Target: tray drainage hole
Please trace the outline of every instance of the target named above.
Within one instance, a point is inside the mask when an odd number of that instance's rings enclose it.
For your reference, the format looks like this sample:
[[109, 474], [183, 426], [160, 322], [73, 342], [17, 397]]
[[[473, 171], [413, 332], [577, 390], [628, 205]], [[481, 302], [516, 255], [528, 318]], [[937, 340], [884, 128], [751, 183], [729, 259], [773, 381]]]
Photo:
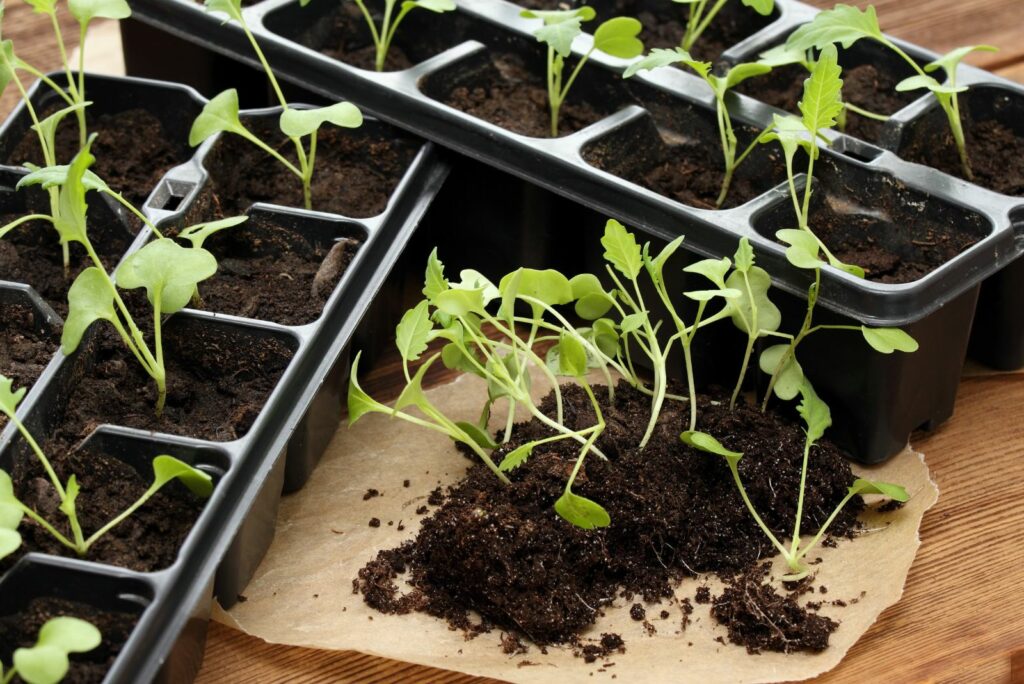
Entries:
[[177, 210], [185, 199], [184, 195], [173, 194], [169, 194], [165, 199], [161, 206], [157, 208], [172, 212]]
[[849, 158], [865, 163], [870, 163], [877, 159], [882, 153], [882, 150], [866, 145], [860, 145], [844, 142], [844, 144], [837, 146], [839, 152]]

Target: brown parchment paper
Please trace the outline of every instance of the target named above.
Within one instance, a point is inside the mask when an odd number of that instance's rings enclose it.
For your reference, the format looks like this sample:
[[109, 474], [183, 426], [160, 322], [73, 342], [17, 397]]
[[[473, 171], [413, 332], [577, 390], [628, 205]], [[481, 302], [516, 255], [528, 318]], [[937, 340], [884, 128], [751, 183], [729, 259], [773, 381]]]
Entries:
[[[656, 682], [773, 682], [806, 679], [833, 668], [884, 609], [898, 600], [919, 544], [918, 531], [923, 514], [939, 495], [920, 454], [909, 449], [879, 468], [857, 469], [873, 478], [904, 484], [913, 497], [901, 510], [883, 515], [866, 513], [866, 531], [857, 539], [812, 552], [811, 558], [822, 557], [814, 585], [826, 585], [829, 593], [814, 595], [813, 600], [846, 600], [847, 607], [824, 606], [821, 612], [842, 622], [822, 654], [747, 654], [744, 648], [714, 641], [727, 632], [710, 618], [708, 605], [695, 605], [691, 624], [682, 632], [679, 605], [648, 606], [647, 614], [658, 633], [651, 635], [627, 614], [630, 604], [620, 598], [587, 636], [597, 638], [603, 632], [618, 632], [626, 642], [626, 653], [612, 655], [613, 667], [585, 663], [565, 648], [549, 648], [546, 656], [533, 646], [526, 655], [507, 656], [499, 649], [499, 631], [467, 641], [461, 632], [451, 631], [444, 622], [423, 614], [389, 616], [369, 609], [351, 587], [358, 570], [381, 549], [393, 547], [417, 533], [420, 517], [414, 513], [435, 486], [452, 484], [463, 475], [468, 464], [445, 436], [378, 414], [370, 414], [351, 428], [340, 428], [313, 477], [302, 491], [282, 501], [274, 543], [244, 594], [247, 599], [228, 612], [214, 611], [218, 620], [272, 643], [338, 650], [349, 650], [516, 682], [595, 681]], [[450, 384], [428, 390], [431, 400], [454, 419], [475, 420], [485, 389], [482, 380], [465, 374]], [[685, 581], [677, 591], [677, 598], [692, 597], [699, 585], [708, 584], [716, 596], [721, 584], [707, 577]], [[364, 494], [372, 487], [382, 494], [364, 501]], [[378, 529], [367, 524], [374, 516], [382, 521]], [[670, 618], [659, 620], [660, 610], [669, 610]], [[495, 425], [504, 423], [502, 414], [495, 412]]]

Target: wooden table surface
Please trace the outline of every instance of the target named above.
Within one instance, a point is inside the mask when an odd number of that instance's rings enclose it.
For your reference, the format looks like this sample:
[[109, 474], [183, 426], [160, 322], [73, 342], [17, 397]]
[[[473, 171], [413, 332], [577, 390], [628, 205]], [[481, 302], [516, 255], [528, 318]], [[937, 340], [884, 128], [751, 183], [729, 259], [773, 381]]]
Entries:
[[[923, 544], [909, 575], [903, 599], [885, 612], [836, 669], [819, 679], [823, 682], [889, 681], [894, 682], [1024, 682], [1024, 478], [1024, 430], [1020, 406], [1024, 406], [1024, 374], [967, 378], [961, 385], [955, 416], [935, 433], [914, 439], [914, 447], [923, 452], [941, 492], [937, 505], [925, 517], [921, 532]], [[227, 683], [436, 682], [465, 684], [489, 680], [347, 652], [332, 652], [271, 645], [213, 622], [199, 684]], [[995, 44], [1001, 52], [971, 56], [973, 62], [1024, 83], [1024, 0], [874, 0], [883, 26], [891, 34], [942, 52], [960, 45]], [[54, 56], [45, 43], [31, 44], [25, 37], [48, 36], [46, 28], [24, 3], [10, 4], [5, 21], [5, 37], [12, 37], [22, 53], [31, 52], [36, 64], [46, 69], [54, 67]], [[388, 368], [377, 372], [377, 381], [387, 385]], [[823, 8], [833, 2], [811, 0]], [[11, 104], [5, 97], [0, 112]]]

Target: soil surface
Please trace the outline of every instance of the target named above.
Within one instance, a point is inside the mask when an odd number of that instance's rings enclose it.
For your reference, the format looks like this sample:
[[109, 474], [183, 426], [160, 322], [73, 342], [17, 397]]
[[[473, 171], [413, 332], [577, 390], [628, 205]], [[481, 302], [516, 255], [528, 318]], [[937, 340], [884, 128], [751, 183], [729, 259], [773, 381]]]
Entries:
[[[0, 661], [9, 664], [15, 649], [34, 645], [37, 641], [39, 629], [51, 618], [67, 616], [86, 620], [98, 628], [102, 636], [102, 644], [90, 652], [69, 655], [71, 664], [67, 676], [61, 681], [65, 684], [100, 684], [120, 653], [138, 619], [137, 615], [124, 612], [102, 611], [88, 604], [53, 598], [38, 598], [30, 601], [24, 611], [11, 615], [0, 617]], [[14, 682], [21, 683], [22, 679], [16, 678]]]
[[[58, 235], [49, 222], [35, 221], [22, 225], [0, 240], [0, 279], [31, 285], [62, 318], [67, 315], [67, 292], [77, 275], [87, 267], [93, 265], [82, 246], [76, 243], [70, 245], [71, 267], [69, 274], [65, 274], [61, 247], [58, 241]], [[103, 225], [94, 219], [90, 224], [90, 238], [108, 272], [112, 271], [130, 245], [130, 237], [126, 228], [120, 225]], [[0, 226], [15, 219], [25, 214], [0, 215]]]
[[[326, 124], [319, 132], [315, 172], [312, 184], [312, 205], [314, 210], [336, 213], [355, 218], [367, 218], [383, 212], [391, 195], [422, 144], [395, 133], [387, 136], [365, 123], [363, 129], [342, 129]], [[225, 135], [205, 161], [213, 182], [213, 188], [225, 216], [243, 214], [254, 202], [265, 202], [303, 208], [302, 184], [297, 177], [255, 145], [235, 135]], [[246, 125], [264, 141], [276, 148], [284, 157], [297, 164], [295, 147], [276, 129], [276, 116], [271, 129], [271, 120], [247, 121]]]
[[[370, 606], [387, 613], [424, 612], [447, 619], [452, 626], [472, 633], [497, 628], [519, 634], [538, 644], [575, 642], [617, 596], [654, 602], [670, 599], [679, 580], [699, 572], [736, 573], [775, 552], [747, 511], [723, 460], [690, 449], [678, 439], [689, 418], [679, 403], [667, 406], [651, 441], [642, 453], [636, 451], [649, 415], [649, 400], [621, 382], [611, 405], [603, 388], [595, 388], [609, 426], [597, 443], [609, 461], [589, 455], [573, 490], [603, 505], [612, 518], [610, 527], [587, 532], [553, 514], [552, 504], [560, 496], [578, 453], [577, 443], [567, 440], [536, 448], [526, 463], [511, 474], [512, 486], [503, 486], [483, 464], [473, 464], [464, 480], [450, 488], [441, 507], [426, 519], [417, 537], [399, 547], [382, 551], [360, 571], [353, 584]], [[698, 428], [716, 436], [728, 448], [745, 453], [738, 469], [754, 504], [775, 535], [786, 538], [792, 527], [799, 485], [804, 435], [800, 426], [776, 415], [745, 406], [730, 412], [725, 404], [702, 398]], [[808, 473], [803, 529], [817, 529], [844, 494], [854, 475], [836, 447], [823, 441], [816, 448]], [[595, 423], [593, 410], [579, 386], [565, 386], [566, 424], [580, 429]], [[838, 516], [831, 534], [848, 535], [856, 526], [862, 502], [858, 499]], [[520, 424], [508, 449], [550, 433], [539, 422]], [[553, 399], [549, 396], [541, 409], [553, 416]], [[407, 594], [398, 588], [398, 580], [412, 583]], [[480, 623], [470, 618], [471, 611], [481, 617]]]
[[[249, 430], [292, 357], [293, 351], [277, 338], [243, 334], [233, 329], [171, 318], [164, 326], [164, 348], [168, 390], [165, 408], [161, 417], [155, 415], [156, 386], [110, 325], [99, 323], [82, 360], [93, 360], [93, 367], [73, 384], [63, 421], [51, 436], [58, 450], [74, 448], [100, 424], [107, 423], [216, 441], [229, 441], [239, 438]], [[138, 291], [131, 293], [129, 307], [142, 313], [146, 308], [136, 305], [140, 298]], [[140, 313], [134, 317], [141, 327], [145, 317]]]
[[[59, 346], [59, 335], [54, 331], [37, 333], [38, 315], [30, 306], [11, 303], [0, 303], [0, 374], [12, 379], [14, 388], [29, 388], [38, 378]], [[0, 427], [6, 422], [6, 417], [0, 414]]]
[[[543, 70], [530, 69], [519, 56], [512, 53], [496, 53], [491, 55], [491, 65], [476, 76], [474, 84], [457, 86], [441, 98], [445, 104], [519, 134], [534, 137], [550, 137], [550, 108]], [[600, 109], [580, 99], [578, 88], [575, 93], [571, 90], [560, 110], [559, 136], [575, 132], [599, 120], [614, 111], [608, 108]], [[574, 59], [566, 65], [566, 73], [576, 64]]]
[[[683, 5], [667, 2], [652, 2], [648, 0], [599, 0], [582, 3], [574, 3], [563, 0], [524, 0], [516, 3], [530, 9], [567, 9], [584, 4], [594, 6], [598, 16], [589, 24], [584, 24], [584, 30], [591, 32], [602, 22], [615, 16], [628, 16], [637, 18], [645, 28], [639, 36], [648, 51], [653, 48], [673, 48], [681, 44], [690, 10]], [[764, 17], [737, 1], [726, 4], [690, 50], [691, 55], [700, 60], [716, 61], [724, 51], [769, 24], [774, 19], [770, 16]]]
[[[193, 155], [182, 140], [177, 147], [170, 142], [162, 124], [153, 114], [143, 109], [132, 109], [98, 116], [87, 114], [88, 131], [98, 135], [91, 149], [97, 161], [90, 169], [136, 206], [140, 208], [160, 179], [169, 169], [188, 160]], [[68, 116], [62, 122], [56, 137], [57, 158], [59, 163], [68, 163], [81, 148], [77, 120], [74, 116]], [[43, 162], [38, 137], [31, 130], [20, 142], [10, 157], [16, 163], [28, 161], [42, 166]], [[54, 109], [43, 112], [44, 116], [54, 113]]]
[[215, 276], [200, 284], [202, 308], [211, 311], [270, 321], [286, 325], [301, 325], [310, 323], [319, 318], [327, 301], [358, 250], [359, 240], [340, 237], [336, 243], [312, 243], [286, 229], [267, 226], [249, 230], [244, 224], [213, 236], [203, 245], [218, 258], [218, 270]]
[[[843, 70], [843, 99], [866, 110], [883, 115], [890, 115], [921, 96], [919, 92], [900, 93], [895, 91], [895, 86], [902, 78], [891, 72], [877, 69], [874, 65], [866, 64]], [[799, 115], [798, 101], [802, 98], [804, 82], [810, 74], [800, 65], [789, 65], [774, 70], [769, 74], [750, 79], [737, 87], [738, 91], [776, 107]], [[878, 142], [884, 123], [848, 111], [844, 133], [871, 142]]]
[[[172, 481], [129, 517], [102, 537], [92, 546], [86, 559], [143, 572], [150, 572], [166, 568], [174, 562], [181, 546], [205, 504], [176, 481]], [[81, 488], [75, 507], [86, 539], [136, 502], [152, 483], [152, 476], [145, 481], [136, 470], [123, 461], [96, 450], [86, 449], [68, 452], [66, 445], [48, 442], [41, 445], [62, 483], [74, 474]], [[11, 472], [17, 497], [69, 538], [71, 534], [66, 517], [59, 509], [60, 499], [38, 459], [26, 452]], [[40, 526], [26, 517], [19, 527], [24, 542], [18, 552], [0, 562], [0, 567], [9, 567], [21, 556], [31, 551], [78, 558], [75, 552], [62, 545]]]
[[[966, 144], [974, 177], [973, 182], [994, 191], [1013, 196], [1024, 196], [1024, 137], [1017, 134], [1010, 128], [995, 120], [973, 121], [966, 115], [964, 124]], [[940, 118], [936, 117], [930, 119], [934, 124], [926, 136], [919, 136], [914, 142], [900, 150], [900, 155], [910, 161], [928, 165], [958, 177], [965, 178], [952, 134], [944, 115]]]
[[[327, 32], [329, 36], [318, 51], [325, 55], [361, 69], [376, 70], [376, 50], [370, 36], [369, 29], [361, 12], [355, 3], [342, 3], [336, 12], [326, 19], [331, 25]], [[384, 71], [396, 71], [411, 67], [414, 63], [405, 53], [400, 46], [392, 43], [385, 60]], [[376, 26], [380, 26], [380, 17], [375, 15]], [[444, 21], [443, 15], [438, 15], [438, 21]], [[397, 35], [400, 40], [402, 35], [400, 31]]]

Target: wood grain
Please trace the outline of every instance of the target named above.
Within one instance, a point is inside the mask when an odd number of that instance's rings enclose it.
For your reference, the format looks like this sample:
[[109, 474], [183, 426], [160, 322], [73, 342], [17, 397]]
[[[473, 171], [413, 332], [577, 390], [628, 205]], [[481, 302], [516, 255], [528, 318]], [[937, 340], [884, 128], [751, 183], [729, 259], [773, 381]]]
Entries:
[[[45, 73], [61, 67], [60, 54], [52, 30], [49, 18], [45, 15], [35, 13], [30, 6], [19, 0], [13, 0], [7, 3], [3, 19], [3, 38], [12, 40], [17, 56]], [[78, 23], [65, 11], [60, 11], [59, 16], [61, 28], [69, 53], [78, 45]], [[20, 95], [12, 84], [0, 98], [0, 118], [6, 117], [20, 99]], [[22, 74], [22, 82], [27, 89], [33, 79]]]

